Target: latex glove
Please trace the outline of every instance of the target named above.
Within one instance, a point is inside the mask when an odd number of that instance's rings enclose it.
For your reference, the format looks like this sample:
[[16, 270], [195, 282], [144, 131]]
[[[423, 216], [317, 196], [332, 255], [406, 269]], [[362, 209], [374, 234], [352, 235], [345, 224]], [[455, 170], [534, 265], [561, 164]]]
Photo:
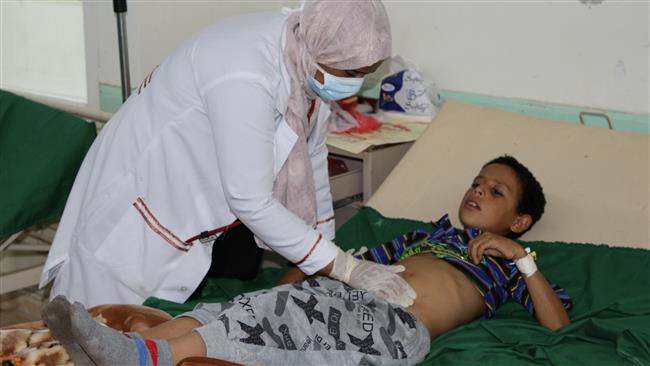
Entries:
[[416, 293], [408, 283], [396, 273], [405, 271], [405, 267], [400, 265], [383, 265], [368, 261], [355, 259], [351, 254], [339, 249], [330, 276], [331, 277], [347, 283], [356, 288], [361, 288], [387, 301], [406, 307], [412, 305], [416, 297]]
[[368, 250], [366, 246], [363, 246], [356, 250], [352, 248], [347, 250], [347, 251], [344, 253], [349, 254], [354, 257], [358, 256], [367, 252]]

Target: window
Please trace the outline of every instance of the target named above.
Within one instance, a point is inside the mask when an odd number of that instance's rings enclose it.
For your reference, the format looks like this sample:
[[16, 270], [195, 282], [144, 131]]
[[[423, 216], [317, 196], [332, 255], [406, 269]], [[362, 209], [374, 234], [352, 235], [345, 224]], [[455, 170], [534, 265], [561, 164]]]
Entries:
[[1, 0], [0, 5], [1, 20], [0, 57], [0, 88], [9, 90], [53, 97], [84, 104], [88, 102], [86, 63], [84, 40], [83, 7], [81, 1], [45, 1]]

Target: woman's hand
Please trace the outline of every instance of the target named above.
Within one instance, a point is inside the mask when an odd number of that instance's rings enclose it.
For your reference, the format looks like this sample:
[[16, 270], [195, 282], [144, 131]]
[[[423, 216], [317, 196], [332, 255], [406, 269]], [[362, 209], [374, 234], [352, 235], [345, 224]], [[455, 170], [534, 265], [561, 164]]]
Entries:
[[392, 303], [407, 307], [411, 306], [416, 298], [416, 294], [412, 287], [400, 276], [397, 273], [405, 271], [405, 267], [401, 265], [384, 265], [365, 260], [360, 260], [352, 271], [349, 278], [348, 284], [357, 288], [362, 288], [380, 298]]
[[331, 270], [327, 275], [333, 278], [349, 284], [351, 286], [364, 289], [373, 294], [387, 301], [406, 307], [412, 305], [416, 297], [416, 293], [408, 283], [400, 276], [397, 273], [404, 271], [404, 267], [400, 265], [382, 265], [370, 261], [357, 259], [353, 257], [350, 251], [344, 252], [339, 248], [336, 258], [329, 266]]
[[512, 240], [496, 234], [488, 233], [484, 233], [469, 242], [468, 248], [470, 257], [475, 264], [479, 263], [484, 255], [488, 255], [502, 258], [512, 260], [518, 259], [524, 257], [527, 253], [519, 244]]

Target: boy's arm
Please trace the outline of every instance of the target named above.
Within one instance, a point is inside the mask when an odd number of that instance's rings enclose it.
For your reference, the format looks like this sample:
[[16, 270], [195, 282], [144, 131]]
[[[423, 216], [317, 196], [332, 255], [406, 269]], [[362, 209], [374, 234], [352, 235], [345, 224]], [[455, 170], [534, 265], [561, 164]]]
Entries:
[[[537, 270], [529, 276], [521, 273], [525, 286], [519, 282], [511, 291], [516, 299], [524, 305], [524, 291], [527, 290], [534, 308], [534, 314], [540, 324], [550, 329], [555, 330], [564, 327], [570, 323], [568, 316], [563, 303], [558, 296], [555, 290], [544, 277], [541, 272]], [[502, 236], [489, 233], [485, 233], [469, 242], [469, 252], [471, 257], [475, 264], [479, 263], [483, 255], [488, 255], [511, 260], [516, 260], [529, 255], [520, 245], [513, 241]]]
[[523, 277], [535, 310], [534, 313], [536, 318], [540, 324], [552, 330], [556, 330], [562, 328], [570, 323], [568, 316], [563, 304], [558, 297], [555, 291], [538, 269], [533, 275], [529, 277], [523, 274], [520, 275]]
[[292, 268], [291, 268], [281, 276], [276, 285], [280, 285], [298, 282], [302, 281], [307, 278], [307, 274], [306, 276], [298, 267], [294, 267]]

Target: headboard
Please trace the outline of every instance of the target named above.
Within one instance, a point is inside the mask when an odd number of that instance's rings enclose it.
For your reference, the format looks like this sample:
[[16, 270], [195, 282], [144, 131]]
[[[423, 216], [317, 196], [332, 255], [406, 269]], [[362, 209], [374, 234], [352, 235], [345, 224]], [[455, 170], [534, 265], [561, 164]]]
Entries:
[[528, 240], [603, 243], [613, 246], [624, 246], [650, 249], [650, 220], [649, 215], [650, 189], [649, 136], [542, 119], [504, 111], [448, 101], [434, 120], [367, 203], [386, 216], [428, 220], [435, 219], [447, 212], [458, 226], [457, 209], [463, 194], [483, 164], [493, 158], [506, 153], [514, 156], [531, 170], [543, 186], [547, 201], [544, 217], [521, 239]]

